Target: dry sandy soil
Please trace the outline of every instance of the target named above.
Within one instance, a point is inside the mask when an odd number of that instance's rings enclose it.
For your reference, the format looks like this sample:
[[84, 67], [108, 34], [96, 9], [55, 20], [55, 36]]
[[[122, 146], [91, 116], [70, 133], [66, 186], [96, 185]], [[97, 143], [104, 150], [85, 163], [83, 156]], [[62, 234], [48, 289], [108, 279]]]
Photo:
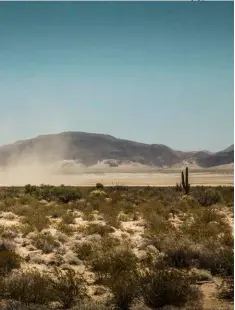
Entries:
[[[27, 184], [36, 184], [34, 185], [47, 184], [57, 185], [66, 184], [64, 185], [92, 186], [99, 182], [105, 185], [148, 186], [173, 186], [177, 183], [180, 183], [180, 174], [184, 167], [174, 168], [157, 169], [141, 166], [129, 166], [113, 168], [102, 166], [98, 167], [82, 168], [77, 167], [62, 171], [56, 170], [50, 166], [36, 164], [32, 165], [22, 165], [0, 170], [0, 186], [21, 186]], [[207, 185], [216, 186], [221, 185], [226, 186], [230, 186], [234, 184], [234, 172], [233, 165], [228, 166], [217, 166], [216, 168], [204, 169], [196, 167], [189, 167], [189, 180], [192, 185]]]

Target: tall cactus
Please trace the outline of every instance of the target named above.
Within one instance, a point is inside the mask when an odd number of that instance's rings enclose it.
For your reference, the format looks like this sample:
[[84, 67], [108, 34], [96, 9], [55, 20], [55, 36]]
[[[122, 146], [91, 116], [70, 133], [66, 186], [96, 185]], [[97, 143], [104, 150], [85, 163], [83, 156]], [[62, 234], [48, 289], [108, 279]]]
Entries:
[[184, 173], [182, 170], [181, 175], [181, 181], [183, 189], [185, 190], [185, 194], [188, 195], [190, 189], [190, 185], [188, 181], [188, 167], [186, 167], [186, 170], [185, 175], [184, 177]]

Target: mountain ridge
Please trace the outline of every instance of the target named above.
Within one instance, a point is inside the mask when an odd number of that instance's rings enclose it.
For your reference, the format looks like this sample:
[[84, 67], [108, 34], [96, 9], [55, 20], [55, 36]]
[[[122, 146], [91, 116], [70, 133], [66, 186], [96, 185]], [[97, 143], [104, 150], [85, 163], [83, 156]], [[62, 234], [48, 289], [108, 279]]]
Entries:
[[161, 167], [171, 167], [182, 162], [194, 163], [202, 167], [211, 167], [223, 164], [229, 164], [234, 162], [234, 144], [221, 151], [214, 153], [206, 151], [186, 151], [175, 150], [163, 144], [150, 144], [119, 138], [106, 134], [81, 132], [79, 131], [70, 131], [58, 133], [38, 136], [30, 139], [20, 140], [10, 144], [0, 146], [0, 165], [3, 166], [21, 161], [34, 160], [45, 162], [49, 162], [65, 160], [73, 160], [85, 165], [90, 166], [104, 160], [129, 161], [136, 163]]

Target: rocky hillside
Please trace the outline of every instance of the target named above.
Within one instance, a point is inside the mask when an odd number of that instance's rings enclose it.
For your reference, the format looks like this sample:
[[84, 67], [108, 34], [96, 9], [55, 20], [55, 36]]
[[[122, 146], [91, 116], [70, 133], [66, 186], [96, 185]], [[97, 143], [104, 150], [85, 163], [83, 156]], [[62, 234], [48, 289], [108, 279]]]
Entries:
[[207, 156], [205, 156], [198, 158], [198, 164], [203, 167], [211, 167], [221, 165], [229, 164], [234, 162], [234, 145], [231, 145], [231, 146], [224, 150], [213, 154], [207, 154]]
[[230, 148], [221, 152], [212, 154], [206, 151], [198, 152], [186, 152], [176, 151], [162, 144], [147, 144], [116, 138], [109, 135], [78, 132], [62, 132], [64, 133], [39, 136], [32, 139], [18, 141], [12, 144], [6, 145], [0, 147], [0, 165], [4, 166], [9, 164], [23, 161], [27, 162], [37, 160], [44, 162], [48, 162], [60, 160], [72, 160], [88, 166], [96, 164], [97, 162], [109, 159], [121, 161], [129, 161], [139, 163], [146, 165], [163, 166], [172, 166], [183, 161], [195, 162], [204, 167], [210, 167], [223, 164], [233, 163], [233, 156], [234, 150]]

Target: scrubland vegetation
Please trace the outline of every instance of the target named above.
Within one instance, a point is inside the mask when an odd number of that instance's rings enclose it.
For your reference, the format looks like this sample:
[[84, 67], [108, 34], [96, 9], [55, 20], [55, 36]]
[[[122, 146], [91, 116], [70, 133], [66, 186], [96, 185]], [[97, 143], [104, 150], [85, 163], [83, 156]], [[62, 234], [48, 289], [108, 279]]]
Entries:
[[80, 188], [64, 186], [55, 187], [44, 185], [39, 187], [27, 185], [23, 188], [14, 187], [0, 188], [0, 310], [41, 310], [58, 309], [89, 310], [118, 309], [123, 310], [172, 309], [233, 309], [234, 270], [233, 225], [234, 187], [192, 187], [185, 193], [180, 186], [170, 188], [106, 187], [98, 183], [96, 188]]

